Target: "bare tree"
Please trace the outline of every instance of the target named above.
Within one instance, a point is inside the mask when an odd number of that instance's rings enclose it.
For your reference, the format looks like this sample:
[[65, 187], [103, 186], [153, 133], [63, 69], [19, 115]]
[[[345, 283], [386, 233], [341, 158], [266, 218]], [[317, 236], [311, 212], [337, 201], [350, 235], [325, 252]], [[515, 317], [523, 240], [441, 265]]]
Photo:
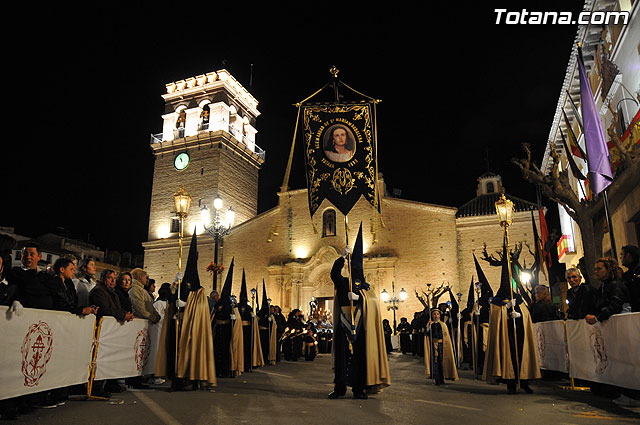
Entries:
[[[525, 153], [524, 158], [515, 158], [511, 161], [519, 167], [525, 180], [536, 185], [544, 196], [562, 206], [570, 217], [577, 223], [580, 228], [586, 268], [592, 282], [595, 280], [592, 272], [596, 259], [603, 254], [602, 244], [606, 223], [602, 196], [598, 196], [594, 199], [580, 200], [577, 194], [572, 188], [567, 170], [560, 170], [555, 165], [549, 174], [544, 173], [531, 159], [531, 151], [528, 143], [523, 143], [523, 149]], [[612, 125], [608, 128], [607, 132], [613, 143], [620, 152], [620, 157], [612, 184], [607, 189], [610, 209], [616, 209], [637, 185], [640, 180], [640, 143], [630, 143], [626, 147], [616, 133], [615, 128], [618, 118], [617, 114], [612, 110], [614, 118]], [[560, 163], [560, 157], [553, 147], [550, 151], [554, 164]]]

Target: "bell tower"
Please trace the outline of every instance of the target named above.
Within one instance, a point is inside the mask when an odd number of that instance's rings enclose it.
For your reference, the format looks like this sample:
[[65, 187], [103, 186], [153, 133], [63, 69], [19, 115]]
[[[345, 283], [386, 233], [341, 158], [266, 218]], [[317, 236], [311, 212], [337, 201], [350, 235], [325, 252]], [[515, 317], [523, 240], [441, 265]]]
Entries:
[[231, 206], [235, 212], [235, 226], [257, 215], [258, 181], [258, 172], [265, 159], [265, 152], [256, 145], [256, 120], [259, 115], [258, 102], [227, 70], [222, 70], [192, 77], [166, 84], [166, 93], [162, 95], [165, 102], [165, 110], [162, 116], [162, 133], [151, 135], [150, 144], [155, 160], [147, 242], [143, 243], [145, 251], [144, 268], [158, 282], [172, 281], [177, 271], [178, 255], [178, 221], [176, 216], [173, 195], [182, 186], [192, 197], [190, 210], [184, 222], [184, 242], [187, 247], [194, 230], [198, 233], [200, 255], [199, 268], [201, 278], [207, 275], [206, 265], [213, 260], [213, 254], [208, 254], [209, 249], [213, 250], [213, 239], [203, 231], [200, 212], [205, 205], [213, 210], [213, 200], [219, 195], [223, 200], [225, 209]]

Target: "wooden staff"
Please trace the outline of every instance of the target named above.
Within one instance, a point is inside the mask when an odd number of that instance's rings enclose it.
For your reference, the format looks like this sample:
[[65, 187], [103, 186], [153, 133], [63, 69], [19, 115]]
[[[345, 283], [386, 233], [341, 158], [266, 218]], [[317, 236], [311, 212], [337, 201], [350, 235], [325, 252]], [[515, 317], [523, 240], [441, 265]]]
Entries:
[[[352, 293], [353, 291], [352, 277], [351, 270], [351, 254], [350, 250], [347, 254], [347, 264], [348, 274], [349, 292]], [[351, 328], [352, 335], [355, 336], [356, 332], [354, 321], [354, 306], [353, 302], [352, 297], [348, 297], [350, 304]], [[344, 219], [345, 225], [345, 230], [346, 246], [349, 247], [348, 222], [348, 217], [346, 214]], [[349, 346], [350, 353], [353, 354], [353, 348], [352, 343], [350, 338], [348, 338]]]

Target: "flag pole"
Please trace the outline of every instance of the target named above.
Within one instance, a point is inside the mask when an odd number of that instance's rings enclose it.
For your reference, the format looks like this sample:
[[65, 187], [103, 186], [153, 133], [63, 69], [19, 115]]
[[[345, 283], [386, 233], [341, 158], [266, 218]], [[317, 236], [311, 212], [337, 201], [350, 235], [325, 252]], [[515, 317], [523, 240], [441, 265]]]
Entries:
[[611, 215], [609, 209], [609, 204], [608, 200], [607, 189], [602, 190], [603, 196], [603, 200], [606, 219], [608, 224], [610, 240], [611, 248], [612, 258], [616, 259], [618, 258], [615, 240], [614, 233], [613, 224], [611, 219]]

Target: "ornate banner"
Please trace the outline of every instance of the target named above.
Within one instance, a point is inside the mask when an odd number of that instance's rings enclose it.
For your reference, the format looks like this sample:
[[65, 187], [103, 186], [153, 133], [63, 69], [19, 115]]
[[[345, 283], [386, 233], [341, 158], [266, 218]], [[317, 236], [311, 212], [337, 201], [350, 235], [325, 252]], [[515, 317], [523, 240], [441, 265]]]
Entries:
[[312, 217], [325, 198], [346, 216], [362, 195], [375, 207], [376, 178], [377, 177], [375, 139], [371, 104], [367, 103], [352, 104], [308, 105], [303, 107], [304, 145], [310, 213]]
[[8, 306], [0, 306], [0, 317], [2, 332], [0, 339], [0, 357], [2, 364], [0, 371], [0, 400], [8, 398], [87, 382], [89, 376], [95, 319], [93, 315], [81, 318], [68, 312], [41, 310], [26, 308], [21, 316], [7, 315]]

